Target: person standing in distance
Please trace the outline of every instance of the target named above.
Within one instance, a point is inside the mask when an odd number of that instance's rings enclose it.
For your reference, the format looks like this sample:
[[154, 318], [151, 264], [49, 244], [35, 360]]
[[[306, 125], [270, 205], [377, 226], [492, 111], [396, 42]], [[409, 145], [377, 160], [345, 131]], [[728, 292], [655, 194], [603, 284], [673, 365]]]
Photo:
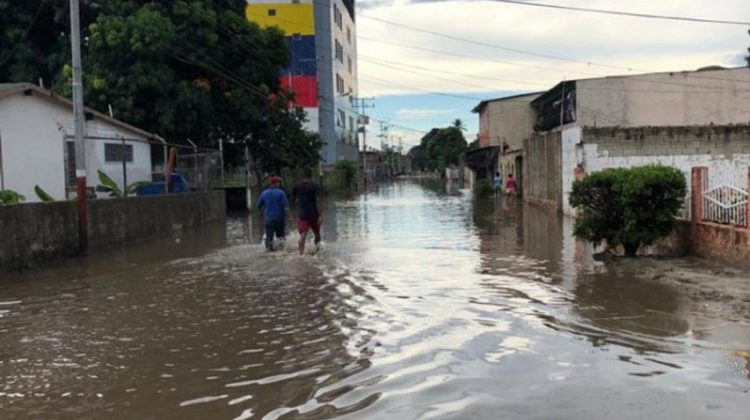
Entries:
[[316, 252], [319, 251], [321, 238], [320, 231], [320, 227], [322, 222], [321, 201], [321, 187], [316, 183], [311, 180], [312, 176], [312, 169], [306, 168], [303, 172], [303, 180], [298, 183], [293, 187], [292, 194], [293, 200], [296, 201], [298, 209], [298, 228], [300, 236], [299, 243], [299, 253], [303, 256], [308, 231], [312, 229], [314, 236], [314, 241], [316, 248]]
[[500, 172], [496, 172], [494, 177], [493, 180], [493, 184], [495, 196], [498, 196], [502, 192], [503, 180], [502, 176]]
[[267, 251], [273, 251], [273, 246], [274, 236], [283, 240], [285, 237], [285, 211], [289, 206], [286, 194], [280, 187], [282, 180], [279, 176], [271, 176], [269, 180], [270, 186], [258, 197], [257, 206], [261, 212], [263, 219], [266, 237], [265, 244]]

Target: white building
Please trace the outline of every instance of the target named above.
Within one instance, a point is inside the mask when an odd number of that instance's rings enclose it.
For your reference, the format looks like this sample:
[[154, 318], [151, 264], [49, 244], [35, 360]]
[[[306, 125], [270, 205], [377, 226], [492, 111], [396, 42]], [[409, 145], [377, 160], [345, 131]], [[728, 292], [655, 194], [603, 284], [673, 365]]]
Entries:
[[[72, 103], [67, 99], [32, 84], [0, 84], [0, 189], [13, 190], [25, 196], [27, 202], [40, 202], [34, 190], [37, 185], [57, 200], [66, 199], [75, 186], [74, 118]], [[152, 181], [151, 147], [148, 142], [157, 136], [87, 108], [85, 112], [87, 132], [86, 149], [87, 184], [91, 188], [99, 184], [98, 171], [103, 171], [120, 186], [124, 188], [123, 159], [126, 171], [127, 185], [139, 181]]]

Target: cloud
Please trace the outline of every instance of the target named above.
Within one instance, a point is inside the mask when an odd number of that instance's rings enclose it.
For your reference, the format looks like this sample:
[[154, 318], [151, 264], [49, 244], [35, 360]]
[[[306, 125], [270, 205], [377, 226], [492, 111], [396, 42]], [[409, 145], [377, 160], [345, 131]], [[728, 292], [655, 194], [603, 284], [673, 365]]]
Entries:
[[[370, 95], [399, 94], [422, 92], [460, 92], [481, 97], [485, 91], [543, 91], [561, 80], [662, 71], [692, 70], [709, 65], [736, 65], [742, 63], [733, 57], [747, 50], [750, 40], [745, 27], [643, 19], [534, 8], [488, 1], [371, 0], [358, 2], [359, 14], [357, 21], [360, 94]], [[743, 0], [726, 0], [719, 2], [708, 0], [631, 0], [621, 9], [660, 14], [722, 18], [750, 15], [750, 2]], [[448, 35], [541, 54], [563, 57], [581, 62], [564, 61], [513, 52], [418, 32], [366, 18], [368, 16]], [[578, 7], [611, 8], [611, 3], [606, 0], [579, 0]], [[621, 68], [599, 67], [588, 62], [605, 64]], [[376, 40], [399, 43], [405, 46], [383, 43]], [[472, 106], [472, 99], [466, 99], [466, 106]]]
[[413, 109], [403, 108], [396, 111], [396, 116], [401, 119], [408, 119], [412, 120], [419, 119], [427, 119], [435, 117], [449, 115], [454, 114], [460, 110], [456, 109]]

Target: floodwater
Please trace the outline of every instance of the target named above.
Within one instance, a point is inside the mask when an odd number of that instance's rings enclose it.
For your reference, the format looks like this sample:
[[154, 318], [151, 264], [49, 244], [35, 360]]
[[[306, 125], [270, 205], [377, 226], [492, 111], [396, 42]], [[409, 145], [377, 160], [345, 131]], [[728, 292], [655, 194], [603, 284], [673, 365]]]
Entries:
[[[4, 419], [102, 418], [115, 419], [378, 418], [538, 418], [555, 419], [686, 418], [747, 419], [750, 414], [750, 287], [746, 278], [737, 278], [725, 293], [703, 289], [688, 275], [669, 282], [671, 261], [597, 263], [591, 257], [591, 250], [571, 238], [571, 221], [501, 199], [473, 200], [469, 191], [435, 181], [409, 181], [386, 186], [366, 195], [326, 201], [323, 251], [301, 257], [292, 250], [265, 254], [256, 216], [230, 218], [226, 224], [168, 236], [21, 274], [4, 274], [0, 287], [0, 416]], [[690, 272], [690, 264], [679, 261], [678, 270]]]

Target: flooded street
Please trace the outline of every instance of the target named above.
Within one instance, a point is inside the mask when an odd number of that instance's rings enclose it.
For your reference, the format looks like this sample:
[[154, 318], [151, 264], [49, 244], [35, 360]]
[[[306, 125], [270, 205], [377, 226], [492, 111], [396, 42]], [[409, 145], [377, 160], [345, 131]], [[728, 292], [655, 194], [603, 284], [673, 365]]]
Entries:
[[707, 290], [690, 273], [696, 261], [638, 261], [594, 262], [589, 248], [571, 239], [572, 222], [540, 210], [495, 199], [474, 201], [469, 191], [436, 181], [404, 181], [365, 195], [326, 201], [322, 252], [300, 257], [293, 251], [296, 234], [290, 236], [288, 251], [267, 254], [261, 243], [261, 228], [256, 217], [230, 217], [226, 225], [208, 227], [60, 263], [45, 270], [3, 276], [0, 291], [0, 402], [2, 418], [216, 419], [337, 417], [406, 419], [427, 418], [544, 418], [551, 419], [690, 418], [747, 419], [750, 406], [750, 281], [739, 276], [727, 291], [723, 283]]

